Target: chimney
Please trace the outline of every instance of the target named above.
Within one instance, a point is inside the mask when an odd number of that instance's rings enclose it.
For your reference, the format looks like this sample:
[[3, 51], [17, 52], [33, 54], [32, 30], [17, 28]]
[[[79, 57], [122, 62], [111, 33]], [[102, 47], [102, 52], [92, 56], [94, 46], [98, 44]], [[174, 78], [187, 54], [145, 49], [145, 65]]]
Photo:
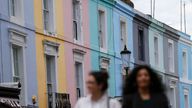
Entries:
[[130, 0], [120, 0], [122, 1], [133, 8], [134, 8], [134, 3]]

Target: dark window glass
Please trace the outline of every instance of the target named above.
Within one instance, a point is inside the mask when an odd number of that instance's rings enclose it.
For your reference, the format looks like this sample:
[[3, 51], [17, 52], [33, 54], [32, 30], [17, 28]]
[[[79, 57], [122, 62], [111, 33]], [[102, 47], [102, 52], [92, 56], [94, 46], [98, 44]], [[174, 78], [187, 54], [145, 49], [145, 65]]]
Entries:
[[144, 31], [141, 29], [139, 29], [138, 32], [138, 56], [139, 60], [144, 61], [145, 61], [145, 50], [144, 37]]

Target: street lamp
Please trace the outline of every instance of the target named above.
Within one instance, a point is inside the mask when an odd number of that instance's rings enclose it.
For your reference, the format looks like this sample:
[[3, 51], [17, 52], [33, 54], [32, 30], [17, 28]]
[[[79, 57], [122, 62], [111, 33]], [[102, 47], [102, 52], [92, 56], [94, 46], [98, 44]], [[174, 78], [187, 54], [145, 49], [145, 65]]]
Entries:
[[126, 71], [126, 75], [127, 77], [128, 73], [130, 66], [130, 61], [131, 51], [128, 50], [126, 44], [124, 47], [124, 50], [120, 52], [122, 61], [123, 63], [124, 68]]

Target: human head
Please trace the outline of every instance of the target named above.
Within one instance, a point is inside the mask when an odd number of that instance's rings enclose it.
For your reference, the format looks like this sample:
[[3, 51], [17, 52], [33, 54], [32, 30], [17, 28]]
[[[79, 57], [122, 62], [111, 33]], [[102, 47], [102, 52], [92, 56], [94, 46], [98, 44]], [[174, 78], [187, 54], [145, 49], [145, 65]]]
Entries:
[[138, 66], [132, 70], [132, 71], [126, 79], [126, 80], [123, 90], [123, 95], [126, 95], [134, 93], [138, 91], [138, 87], [139, 88], [147, 87], [150, 91], [152, 93], [164, 93], [165, 89], [164, 90], [164, 85], [163, 85], [159, 76], [150, 66], [145, 65], [142, 65]]
[[88, 76], [87, 83], [87, 88], [90, 94], [92, 94], [100, 92], [102, 93], [106, 92], [106, 91], [108, 88], [108, 82], [109, 76], [107, 72], [105, 71], [91, 71]]

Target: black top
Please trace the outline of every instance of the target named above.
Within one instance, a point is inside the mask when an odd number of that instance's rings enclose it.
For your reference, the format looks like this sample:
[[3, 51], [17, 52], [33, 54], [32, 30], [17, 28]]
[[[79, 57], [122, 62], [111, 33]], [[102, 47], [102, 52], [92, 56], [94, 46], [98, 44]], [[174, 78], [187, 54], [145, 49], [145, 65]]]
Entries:
[[151, 94], [151, 98], [148, 100], [142, 100], [139, 94], [137, 92], [136, 94], [128, 95], [123, 97], [123, 107], [121, 108], [169, 108], [168, 100], [166, 96], [167, 95], [161, 94]]
[[147, 100], [143, 100], [141, 101], [142, 107], [143, 108], [153, 108], [151, 99]]

